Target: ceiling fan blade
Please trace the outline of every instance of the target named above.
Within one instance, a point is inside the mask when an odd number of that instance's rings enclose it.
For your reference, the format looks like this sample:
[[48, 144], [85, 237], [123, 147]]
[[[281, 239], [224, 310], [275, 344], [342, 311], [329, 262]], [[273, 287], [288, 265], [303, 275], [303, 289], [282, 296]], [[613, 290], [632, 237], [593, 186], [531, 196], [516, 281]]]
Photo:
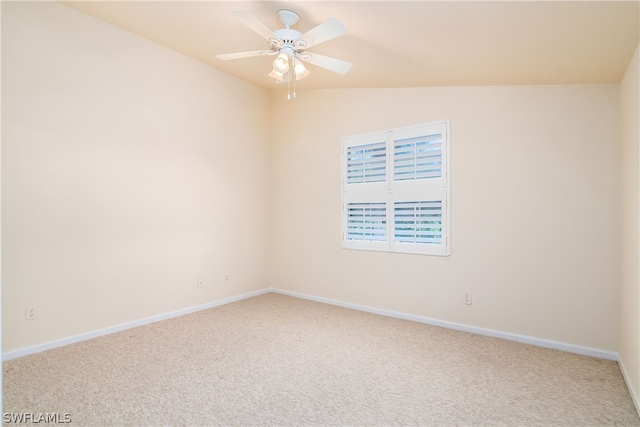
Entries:
[[273, 54], [278, 52], [262, 50], [260, 51], [252, 51], [233, 53], [216, 55], [217, 58], [224, 60], [228, 60], [245, 58]]
[[230, 13], [234, 15], [242, 22], [246, 25], [264, 38], [268, 40], [272, 38], [277, 38], [273, 32], [254, 16], [254, 15], [247, 11], [235, 11]]
[[338, 19], [334, 18], [330, 18], [302, 35], [302, 39], [307, 42], [306, 48], [308, 48], [340, 36], [346, 33], [346, 29]]
[[351, 68], [353, 64], [345, 61], [330, 57], [318, 54], [308, 52], [304, 52], [306, 53], [300, 58], [304, 61], [312, 64], [329, 70], [343, 75], [347, 73]]

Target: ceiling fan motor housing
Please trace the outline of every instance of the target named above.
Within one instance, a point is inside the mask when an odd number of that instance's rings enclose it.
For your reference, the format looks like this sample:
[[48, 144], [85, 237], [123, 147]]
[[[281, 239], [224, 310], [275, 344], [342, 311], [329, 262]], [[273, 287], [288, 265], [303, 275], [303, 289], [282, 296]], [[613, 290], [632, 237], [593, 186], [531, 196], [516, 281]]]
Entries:
[[278, 29], [273, 32], [276, 37], [281, 40], [283, 44], [295, 45], [296, 42], [301, 39], [302, 35], [301, 33], [295, 30], [286, 28], [284, 29]]

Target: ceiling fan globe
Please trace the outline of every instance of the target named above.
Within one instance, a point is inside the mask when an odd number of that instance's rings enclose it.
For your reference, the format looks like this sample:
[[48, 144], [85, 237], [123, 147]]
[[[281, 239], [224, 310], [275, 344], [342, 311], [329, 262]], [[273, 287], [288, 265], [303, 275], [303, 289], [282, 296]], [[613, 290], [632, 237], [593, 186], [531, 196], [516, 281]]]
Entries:
[[273, 62], [273, 68], [280, 73], [286, 73], [289, 69], [289, 57], [286, 53], [282, 52], [276, 57], [276, 58]]

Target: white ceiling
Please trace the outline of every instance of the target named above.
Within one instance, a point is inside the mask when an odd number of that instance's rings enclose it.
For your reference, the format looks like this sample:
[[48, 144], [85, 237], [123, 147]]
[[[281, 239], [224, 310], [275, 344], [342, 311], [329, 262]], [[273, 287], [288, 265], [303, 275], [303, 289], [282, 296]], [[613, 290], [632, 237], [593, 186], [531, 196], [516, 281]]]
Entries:
[[344, 76], [309, 65], [311, 75], [297, 83], [299, 88], [363, 88], [480, 85], [619, 83], [639, 42], [640, 1], [293, 1], [75, 1], [63, 3], [260, 86], [272, 89], [279, 87], [267, 75], [271, 70], [272, 57], [258, 57], [226, 61], [216, 58], [216, 54], [267, 49], [267, 42], [229, 13], [238, 10], [249, 11], [272, 30], [282, 28], [275, 12], [283, 8], [294, 10], [302, 17], [294, 28], [303, 33], [331, 17], [337, 17], [348, 30], [347, 34], [308, 50], [352, 62], [354, 67]]

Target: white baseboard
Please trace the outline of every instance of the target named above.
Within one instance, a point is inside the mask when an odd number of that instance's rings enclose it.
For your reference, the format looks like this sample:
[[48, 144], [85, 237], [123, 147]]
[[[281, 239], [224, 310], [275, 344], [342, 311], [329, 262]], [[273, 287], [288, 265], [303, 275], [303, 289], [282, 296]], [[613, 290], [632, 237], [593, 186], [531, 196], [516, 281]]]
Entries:
[[[1, 360], [5, 361], [94, 338], [175, 317], [230, 303], [271, 292], [371, 313], [418, 322], [451, 329], [487, 336], [505, 339], [517, 342], [615, 361], [619, 361], [619, 353], [585, 347], [521, 335], [481, 328], [419, 316], [361, 305], [275, 288], [266, 288], [264, 289], [179, 310], [80, 334], [73, 336], [4, 353]], [[637, 393], [631, 392], [637, 405]]]
[[419, 316], [344, 302], [336, 300], [275, 288], [271, 288], [270, 291], [290, 296], [329, 304], [356, 310], [417, 322], [486, 336], [499, 338], [546, 348], [554, 349], [582, 355], [590, 356], [613, 361], [619, 361], [619, 353], [575, 345], [549, 340], [477, 327]]
[[2, 360], [5, 361], [63, 346], [79, 342], [117, 332], [160, 321], [227, 304], [253, 297], [270, 292], [270, 289], [264, 289], [252, 292], [211, 302], [204, 304], [141, 319], [85, 333], [80, 334], [65, 338], [7, 352], [2, 354]]
[[621, 357], [618, 361], [619, 366], [626, 384], [631, 396], [636, 409], [640, 416], [640, 401], [637, 389], [635, 389], [634, 384], [631, 380], [627, 371], [625, 367], [624, 361]]

